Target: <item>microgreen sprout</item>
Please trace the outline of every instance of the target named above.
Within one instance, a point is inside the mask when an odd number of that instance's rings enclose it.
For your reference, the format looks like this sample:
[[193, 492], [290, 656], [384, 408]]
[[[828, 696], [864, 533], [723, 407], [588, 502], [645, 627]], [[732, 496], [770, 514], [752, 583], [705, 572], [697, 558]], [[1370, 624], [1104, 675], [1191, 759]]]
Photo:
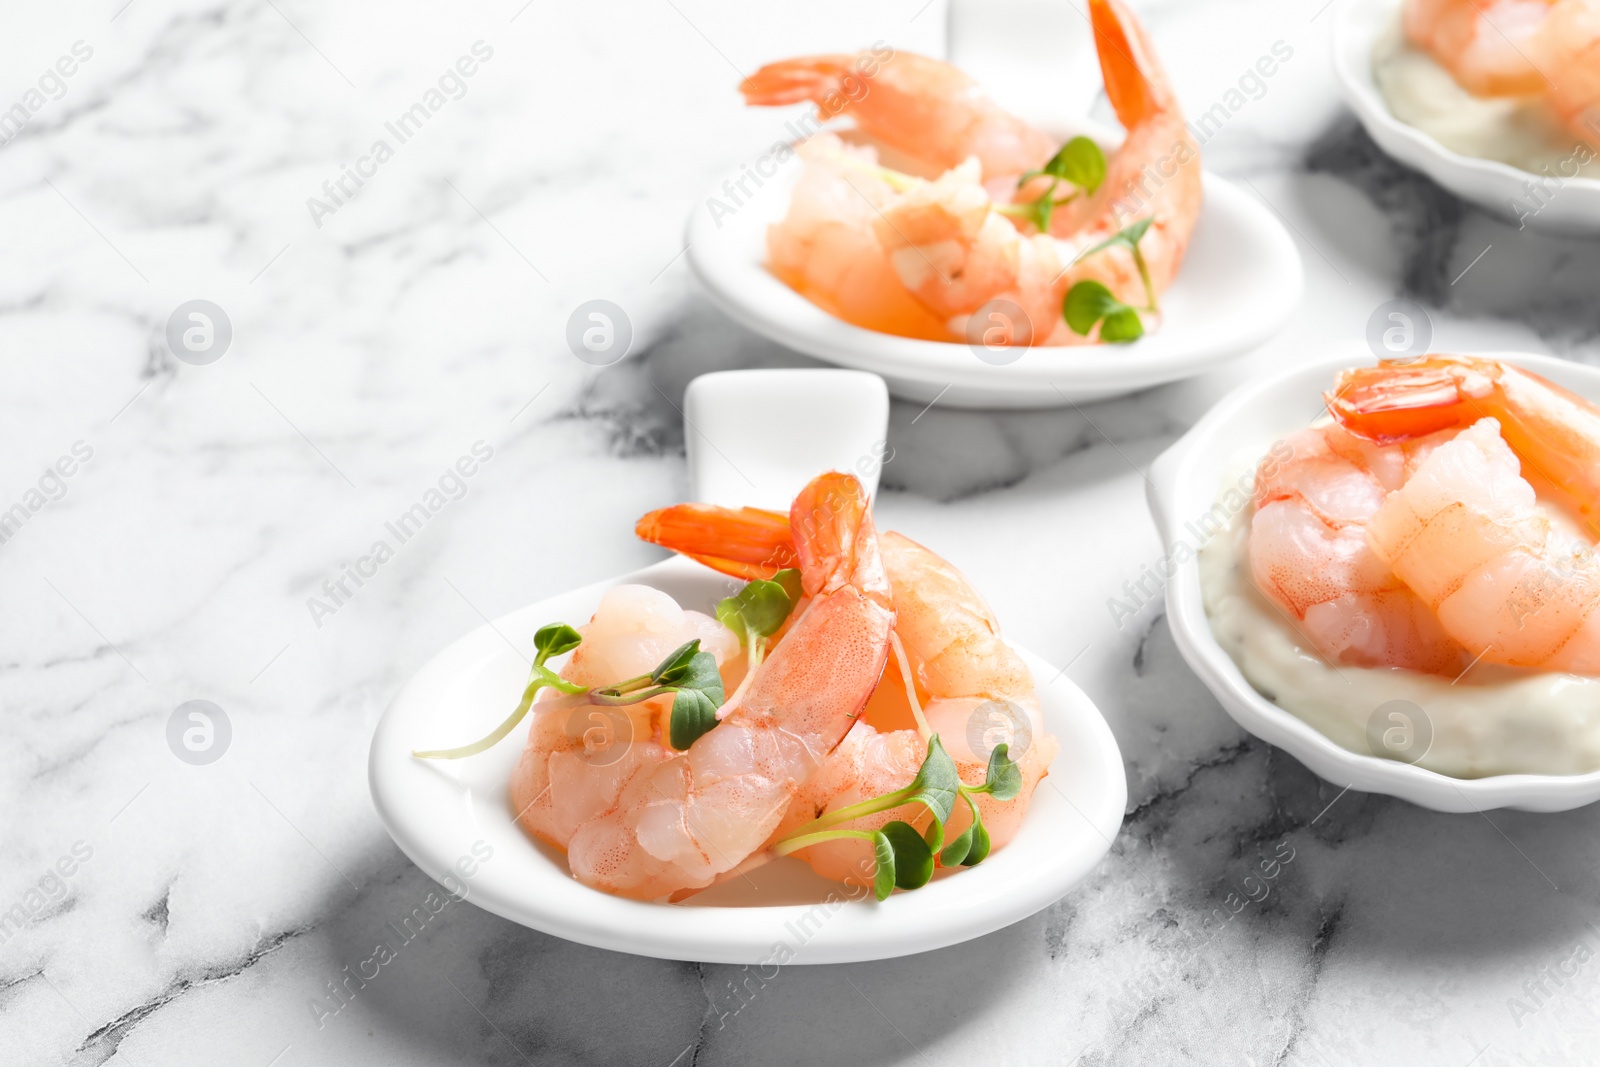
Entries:
[[[803, 826], [775, 846], [778, 856], [830, 840], [857, 839], [871, 843], [875, 862], [874, 891], [877, 900], [885, 900], [895, 888], [911, 890], [927, 884], [937, 866], [974, 866], [988, 856], [991, 842], [974, 798], [983, 793], [1005, 802], [1015, 798], [1021, 790], [1021, 769], [1008, 757], [1006, 744], [997, 745], [990, 756], [984, 784], [970, 787], [961, 782], [955, 764], [935, 734], [929, 738], [927, 754], [913, 781], [902, 789], [830, 812]], [[933, 817], [926, 831], [920, 834], [908, 823], [897, 819], [876, 830], [841, 828], [843, 824], [909, 804], [922, 804]], [[967, 801], [972, 817], [970, 825], [946, 845], [945, 827], [959, 798]]]
[[[1049, 176], [1051, 181], [1044, 193], [1034, 200], [997, 206], [996, 210], [1002, 214], [1029, 222], [1041, 233], [1048, 233], [1053, 212], [1057, 206], [1095, 192], [1104, 181], [1106, 174], [1106, 159], [1098, 144], [1089, 138], [1079, 136], [1067, 141], [1042, 168], [1025, 172], [1018, 179], [1017, 186], [1019, 190], [1035, 179]], [[1067, 196], [1058, 199], [1055, 194], [1062, 182], [1074, 188]]]
[[700, 650], [697, 638], [675, 649], [650, 672], [606, 687], [587, 687], [567, 682], [544, 664], [549, 658], [578, 648], [582, 635], [566, 624], [553, 624], [540, 629], [535, 636], [536, 657], [522, 699], [510, 715], [488, 735], [468, 745], [450, 749], [413, 751], [416, 758], [457, 759], [483, 752], [504, 738], [526, 716], [539, 690], [548, 687], [569, 695], [582, 695], [587, 703], [609, 706], [627, 706], [670, 693], [674, 696], [668, 735], [671, 746], [682, 751], [717, 724], [716, 713], [726, 696], [714, 654]]
[[526, 715], [540, 689], [550, 687], [567, 694], [584, 693], [586, 688], [565, 681], [544, 665], [548, 659], [575, 649], [582, 641], [581, 635], [569, 625], [557, 623], [545, 626], [536, 632], [534, 640], [536, 655], [520, 702], [510, 715], [496, 728], [477, 742], [451, 749], [414, 751], [413, 755], [420, 758], [455, 759], [473, 755], [488, 749], [505, 737]]
[[771, 579], [750, 581], [736, 596], [723, 599], [716, 607], [716, 617], [739, 638], [741, 645], [747, 649], [749, 660], [748, 670], [753, 671], [762, 661], [770, 638], [780, 630], [800, 597], [800, 575], [796, 569], [784, 569], [775, 573]]
[[1105, 285], [1096, 281], [1083, 281], [1073, 285], [1063, 300], [1063, 314], [1070, 328], [1079, 335], [1087, 336], [1096, 324], [1100, 324], [1100, 340], [1109, 343], [1124, 343], [1136, 340], [1144, 334], [1144, 327], [1139, 312], [1159, 313], [1158, 299], [1139, 243], [1149, 229], [1154, 218], [1147, 217], [1124, 228], [1105, 240], [1085, 250], [1074, 259], [1073, 264], [1115, 246], [1128, 247], [1144, 287], [1147, 303], [1142, 309], [1132, 307], [1117, 299]]

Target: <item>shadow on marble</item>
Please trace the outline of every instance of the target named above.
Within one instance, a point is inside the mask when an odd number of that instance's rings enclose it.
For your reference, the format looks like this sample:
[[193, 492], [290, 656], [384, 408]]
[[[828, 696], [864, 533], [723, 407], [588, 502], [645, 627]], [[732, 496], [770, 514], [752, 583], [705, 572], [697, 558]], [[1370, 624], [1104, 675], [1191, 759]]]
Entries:
[[[1104, 444], [1174, 437], [1184, 428], [1147, 401], [1147, 393], [1042, 411], [972, 411], [898, 400], [892, 401], [882, 480], [884, 488], [949, 503], [1013, 485], [1070, 455]], [[633, 357], [592, 377], [568, 417], [598, 418], [611, 424], [612, 449], [622, 454], [681, 454], [683, 447], [681, 402], [689, 380], [715, 370], [775, 367], [822, 367], [826, 364], [790, 350], [738, 325], [699, 297], [688, 300], [688, 310]], [[1106, 464], [1107, 477], [1125, 472], [1126, 464]]]
[[[419, 1051], [427, 1062], [647, 1065], [780, 1062], [802, 1047], [807, 1063], [903, 1063], [1000, 999], [1023, 974], [1007, 961], [1026, 946], [1027, 923], [962, 946], [898, 960], [820, 967], [753, 968], [665, 961], [594, 949], [533, 931], [461, 902], [449, 902], [425, 923], [401, 924], [439, 888], [397, 852], [352, 900], [347, 893], [322, 905], [333, 917], [313, 930], [302, 949], [326, 961], [306, 982], [307, 1019], [314, 1030], [347, 1032], [327, 1038], [328, 1047], [366, 1030]], [[372, 980], [346, 986], [353, 994], [341, 1008], [325, 981], [345, 982], [344, 966], [370, 974], [375, 945], [382, 941], [396, 950]], [[982, 982], [950, 982], [955, 969], [985, 977]], [[311, 1050], [321, 1038], [315, 1034], [296, 1043]], [[317, 1003], [333, 1013], [318, 1017]], [[961, 1011], [950, 1010], [959, 995]]]
[[[1252, 737], [1230, 742], [1225, 730], [1213, 750], [1185, 758], [1161, 788], [1140, 800], [1137, 790], [1120, 842], [1137, 867], [1138, 856], [1162, 866], [1173, 901], [1168, 905], [1198, 938], [1220, 926], [1257, 943], [1285, 939], [1320, 960], [1336, 945], [1342, 957], [1377, 961], [1402, 972], [1456, 962], [1478, 968], [1523, 955], [1531, 947], [1558, 952], [1595, 932], [1600, 909], [1600, 805], [1554, 815], [1511, 811], [1453, 815], [1429, 811], [1394, 798], [1356, 792], [1322, 781], [1288, 754]], [[1153, 672], [1180, 672], [1191, 684], [1162, 687], [1177, 703], [1171, 717], [1225, 714], [1178, 657], [1164, 620], [1154, 624], [1149, 641]], [[1239, 904], [1260, 891], [1262, 860], [1281, 859], [1288, 849], [1294, 852], [1262, 900]]]
[[[1399, 256], [1399, 293], [1463, 318], [1502, 319], [1522, 323], [1558, 350], [1568, 350], [1600, 336], [1600, 306], [1593, 298], [1593, 279], [1600, 274], [1600, 238], [1567, 238], [1518, 227], [1456, 197], [1427, 177], [1389, 158], [1353, 118], [1344, 116], [1307, 147], [1304, 164], [1311, 173], [1329, 175], [1358, 189], [1381, 213], [1389, 231], [1381, 241], [1351, 225], [1347, 214], [1330, 210], [1313, 183], [1298, 184], [1299, 212], [1309, 223], [1305, 238], [1322, 250], [1335, 250], [1378, 279], [1392, 274], [1394, 257]], [[1534, 210], [1541, 200], [1560, 196], [1560, 189], [1538, 191], [1529, 175], [1527, 209]]]

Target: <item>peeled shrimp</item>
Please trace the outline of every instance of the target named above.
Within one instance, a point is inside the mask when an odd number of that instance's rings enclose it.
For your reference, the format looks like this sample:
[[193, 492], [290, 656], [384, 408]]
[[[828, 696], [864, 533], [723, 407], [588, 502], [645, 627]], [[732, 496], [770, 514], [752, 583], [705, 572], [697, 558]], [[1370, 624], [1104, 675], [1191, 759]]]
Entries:
[[1600, 408], [1538, 376], [1511, 366], [1482, 359], [1436, 357], [1408, 366], [1383, 365], [1345, 373], [1329, 407], [1344, 426], [1371, 436], [1392, 439], [1466, 425], [1454, 439], [1432, 450], [1402, 487], [1391, 493], [1369, 522], [1366, 535], [1373, 550], [1434, 611], [1446, 632], [1486, 663], [1600, 674], [1600, 565], [1591, 546], [1564, 532], [1537, 499], [1532, 479], [1595, 528], [1600, 466]]
[[1279, 443], [1258, 469], [1248, 544], [1251, 573], [1257, 589], [1289, 618], [1323, 658], [1335, 664], [1402, 667], [1437, 673], [1457, 673], [1471, 657], [1446, 632], [1430, 609], [1368, 544], [1367, 527], [1391, 490], [1399, 488], [1427, 455], [1455, 433], [1446, 430], [1415, 441], [1381, 444], [1363, 439], [1335, 424], [1304, 429]]
[[1434, 452], [1405, 486], [1390, 497], [1374, 517], [1367, 532], [1374, 549], [1437, 614], [1442, 626], [1464, 645], [1481, 647], [1484, 662], [1593, 674], [1600, 673], [1600, 566], [1591, 547], [1561, 534], [1537, 504], [1533, 487], [1521, 477], [1519, 460], [1501, 436], [1497, 420], [1485, 418]]
[[976, 156], [986, 175], [1015, 175], [1044, 164], [1057, 148], [1046, 134], [1000, 108], [969, 76], [945, 62], [909, 53], [873, 51], [852, 55], [821, 55], [789, 59], [764, 66], [739, 85], [748, 105], [778, 106], [811, 100], [831, 113], [852, 117], [860, 131], [939, 172]]
[[[926, 548], [891, 530], [881, 538], [882, 558], [894, 599], [895, 636], [906, 659], [893, 658], [859, 723], [799, 791], [769, 845], [822, 814], [905, 787], [914, 778], [926, 754], [928, 733], [937, 733], [966, 784], [983, 783], [990, 749], [1004, 740], [1023, 773], [1022, 792], [1006, 803], [982, 794], [975, 799], [994, 848], [1004, 846], [1016, 835], [1034, 791], [1057, 752], [1057, 740], [1045, 732], [1031, 672], [1001, 636], [993, 613], [957, 569]], [[781, 560], [792, 535], [757, 512], [684, 504], [645, 516], [636, 527], [641, 538], [675, 549], [727, 573], [747, 578], [771, 574], [771, 560]], [[794, 853], [827, 878], [860, 884], [871, 884], [871, 847], [861, 840], [843, 839], [810, 846]], [[850, 829], [875, 829], [896, 818], [921, 828], [932, 818], [921, 805], [907, 805], [850, 822]], [[970, 810], [962, 801], [946, 824], [947, 838], [961, 833], [971, 822]]]
[[[769, 230], [769, 255], [776, 273], [808, 298], [853, 323], [909, 336], [968, 337], [969, 327], [988, 344], [1093, 344], [1067, 328], [1061, 313], [1064, 295], [1078, 281], [1097, 280], [1129, 306], [1144, 307], [1168, 287], [1181, 265], [1202, 201], [1199, 150], [1144, 32], [1121, 0], [1089, 0], [1097, 49], [1110, 101], [1129, 133], [1108, 164], [1106, 179], [1096, 192], [1056, 209], [1046, 235], [995, 210], [997, 190], [1017, 191], [1010, 176], [1043, 163], [1051, 154], [1049, 139], [1014, 119], [999, 120], [985, 99], [982, 122], [948, 100], [949, 86], [965, 84], [965, 75], [934, 60], [917, 60], [920, 82], [907, 76], [875, 101], [872, 89], [846, 111], [879, 142], [948, 168], [932, 181], [877, 169], [874, 153], [827, 142], [805, 157], [807, 167], [788, 218]], [[837, 69], [837, 57], [814, 57], [772, 65], [765, 81], [777, 87], [813, 68]], [[1083, 254], [1129, 225], [1149, 220], [1139, 245], [1144, 271], [1125, 245]], [[1008, 148], [979, 150], [960, 131], [978, 128], [1009, 131], [993, 139]], [[803, 98], [788, 89], [746, 95], [755, 103], [781, 103]], [[924, 314], [915, 314], [887, 282], [891, 275]], [[1022, 310], [994, 316], [985, 306], [1003, 299]], [[864, 305], [882, 302], [877, 324], [870, 324]], [[1045, 194], [1037, 179], [1025, 187], [1031, 197]], [[922, 93], [919, 107], [905, 102]]]
[[[551, 716], [570, 721], [571, 700], [543, 703], [512, 784], [512, 800], [527, 828], [567, 850], [570, 869], [580, 881], [608, 892], [643, 899], [663, 899], [709, 885], [758, 850], [782, 819], [795, 793], [847, 733], [883, 673], [894, 616], [873, 523], [860, 483], [849, 475], [827, 474], [812, 481], [796, 499], [790, 513], [805, 600], [797, 617], [760, 665], [720, 710], [719, 723], [680, 754], [662, 746], [659, 713], [641, 743], [629, 744], [622, 754], [584, 761]], [[629, 658], [633, 618], [619, 614], [590, 624], [599, 641], [591, 655], [625, 671], [637, 667], [646, 657]], [[674, 621], [663, 607], [673, 638], [704, 628], [691, 612]]]
[[1448, 428], [1462, 429], [1486, 417], [1495, 418], [1512, 450], [1555, 488], [1563, 490], [1569, 504], [1600, 533], [1600, 407], [1538, 375], [1506, 363], [1472, 357], [1434, 356], [1406, 364], [1383, 363], [1342, 373], [1327, 398], [1330, 411], [1342, 427], [1379, 442], [1421, 437]]
[[1600, 5], [1594, 0], [1406, 0], [1402, 21], [1406, 37], [1444, 66], [1462, 87], [1478, 96], [1545, 96], [1560, 121], [1589, 142], [1600, 145]]

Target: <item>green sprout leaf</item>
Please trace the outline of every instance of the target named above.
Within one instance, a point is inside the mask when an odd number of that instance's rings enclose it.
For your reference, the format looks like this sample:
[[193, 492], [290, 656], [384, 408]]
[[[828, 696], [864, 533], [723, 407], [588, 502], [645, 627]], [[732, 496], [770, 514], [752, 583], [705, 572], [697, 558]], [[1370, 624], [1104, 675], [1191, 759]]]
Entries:
[[548, 658], [566, 653], [578, 647], [582, 640], [582, 635], [575, 629], [565, 623], [555, 623], [541, 628], [535, 633], [536, 664], [543, 665]]
[[[1094, 193], [1104, 181], [1106, 174], [1106, 159], [1098, 144], [1087, 137], [1080, 136], [1067, 141], [1041, 169], [1027, 171], [1018, 177], [1018, 190], [1036, 178], [1051, 177], [1051, 183], [1042, 195], [1030, 202], [1000, 205], [997, 209], [1003, 214], [1029, 222], [1042, 233], [1048, 234], [1055, 206], [1075, 199], [1081, 195]], [[1065, 198], [1057, 199], [1056, 191], [1063, 182], [1077, 189]]]
[[961, 782], [954, 762], [943, 748], [938, 736], [934, 734], [929, 738], [927, 755], [916, 776], [907, 788], [911, 795], [906, 799], [924, 804], [941, 824], [948, 820], [961, 788]]
[[672, 651], [649, 675], [650, 682], [659, 686], [673, 686], [689, 671], [690, 665], [699, 651], [699, 638], [690, 641]]
[[890, 843], [894, 854], [894, 885], [900, 889], [912, 890], [922, 887], [930, 880], [934, 869], [933, 853], [922, 835], [906, 822], [896, 820], [888, 823], [880, 829], [879, 835]]
[[[1147, 303], [1144, 310], [1154, 313], [1159, 311], [1158, 300], [1148, 268], [1139, 244], [1153, 223], [1153, 216], [1133, 223], [1076, 256], [1073, 264], [1115, 246], [1127, 247], [1138, 271], [1145, 290]], [[1136, 314], [1124, 315], [1119, 311], [1100, 316], [1109, 319], [1115, 313], [1120, 321], [1102, 326], [1102, 339], [1113, 342], [1132, 341], [1143, 335], [1142, 323], [1135, 325]], [[1067, 323], [1082, 336], [1089, 331], [1073, 326], [1070, 316]], [[1074, 291], [1090, 283], [1084, 282], [1074, 286]], [[1068, 292], [1067, 303], [1071, 301], [1072, 293]], [[1118, 308], [1129, 308], [1119, 302]]]
[[511, 732], [528, 713], [539, 691], [548, 687], [570, 695], [588, 693], [586, 687], [567, 682], [544, 664], [549, 657], [570, 651], [581, 643], [583, 637], [575, 629], [565, 624], [551, 624], [540, 629], [535, 636], [536, 658], [520, 701], [511, 714], [485, 736], [469, 744], [449, 749], [413, 750], [413, 757], [432, 759], [458, 759], [473, 755], [491, 748]]
[[923, 833], [923, 837], [928, 847], [932, 853], [938, 853], [944, 844], [944, 824], [936, 819], [931, 821]]
[[975, 866], [983, 861], [988, 856], [991, 846], [991, 842], [988, 832], [982, 822], [978, 820], [974, 809], [974, 824], [969, 828], [973, 835], [971, 849], [961, 862], [963, 866]]
[[680, 751], [687, 750], [699, 737], [708, 732], [717, 725], [716, 713], [719, 706], [705, 691], [684, 688], [675, 694], [670, 720], [669, 741], [673, 748]]
[[896, 881], [895, 854], [893, 845], [887, 835], [880, 831], [872, 835], [875, 862], [874, 885], [875, 898], [879, 901], [885, 900], [894, 890]]
[[736, 596], [722, 599], [716, 606], [716, 618], [738, 636], [742, 644], [747, 644], [752, 637], [770, 637], [780, 629], [794, 607], [794, 600], [782, 584], [774, 580], [758, 580], [750, 581]]
[[939, 859], [941, 866], [950, 867], [962, 864], [969, 853], [973, 842], [973, 830], [977, 823], [972, 823], [964, 830], [947, 844], [941, 853]]
[[1070, 328], [1080, 336], [1087, 336], [1098, 323], [1101, 327], [1100, 339], [1107, 343], [1124, 343], [1136, 340], [1143, 335], [1144, 327], [1137, 310], [1119, 301], [1105, 285], [1095, 281], [1083, 281], [1072, 286], [1063, 302], [1063, 315]]
[[1104, 153], [1096, 142], [1086, 136], [1077, 136], [1065, 143], [1045, 166], [1041, 172], [1069, 182], [1088, 193], [1094, 193], [1104, 181], [1107, 171], [1107, 163]]
[[1073, 261], [1075, 263], [1114, 246], [1122, 245], [1136, 251], [1139, 242], [1148, 230], [1153, 221], [1153, 216], [1133, 223], [1101, 242], [1080, 253]]
[[792, 604], [798, 604], [802, 594], [802, 580], [799, 570], [792, 568], [787, 568], [777, 571], [770, 580], [780, 585], [788, 596]]
[[987, 769], [984, 790], [999, 801], [1008, 801], [1016, 797], [1021, 791], [1022, 777], [1019, 765], [1008, 757], [1008, 745], [1000, 742], [991, 752]]
[[717, 725], [716, 712], [725, 700], [724, 685], [713, 654], [706, 652], [695, 652], [675, 682], [676, 693], [670, 718], [669, 743], [677, 750], [687, 750], [694, 741]]

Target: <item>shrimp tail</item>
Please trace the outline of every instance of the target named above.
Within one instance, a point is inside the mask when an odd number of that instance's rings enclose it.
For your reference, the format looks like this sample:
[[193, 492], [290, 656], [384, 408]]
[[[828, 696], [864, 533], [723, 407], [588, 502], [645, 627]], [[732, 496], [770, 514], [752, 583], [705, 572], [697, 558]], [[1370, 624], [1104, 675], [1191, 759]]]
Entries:
[[745, 580], [768, 579], [778, 571], [800, 565], [787, 514], [753, 508], [734, 509], [705, 504], [684, 504], [652, 511], [637, 521], [635, 532], [639, 538], [689, 557], [721, 573]]
[[1463, 408], [1492, 391], [1494, 383], [1489, 367], [1482, 370], [1446, 357], [1424, 359], [1410, 364], [1385, 363], [1348, 370], [1337, 376], [1334, 389], [1323, 395], [1330, 412], [1344, 428], [1363, 437], [1382, 442], [1411, 438], [1462, 425], [1465, 420]]
[[792, 58], [768, 64], [743, 80], [738, 87], [748, 106], [780, 106], [807, 101], [820, 103], [831, 94], [839, 92], [850, 73], [855, 57], [844, 53]]
[[1162, 113], [1178, 109], [1175, 97], [1143, 27], [1121, 0], [1090, 0], [1089, 6], [1096, 47], [1108, 98], [1121, 124], [1130, 130]]

